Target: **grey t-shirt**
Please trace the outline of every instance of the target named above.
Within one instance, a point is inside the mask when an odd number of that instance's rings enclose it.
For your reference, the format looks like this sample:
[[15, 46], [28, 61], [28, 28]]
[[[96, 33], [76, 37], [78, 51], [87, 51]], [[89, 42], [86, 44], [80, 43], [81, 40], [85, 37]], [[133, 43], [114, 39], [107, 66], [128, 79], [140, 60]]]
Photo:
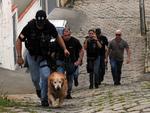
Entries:
[[111, 52], [109, 56], [111, 56], [109, 57], [117, 60], [122, 61], [123, 61], [124, 55], [124, 49], [130, 48], [129, 47], [129, 46], [127, 42], [125, 40], [121, 39], [120, 42], [116, 42], [116, 41], [114, 38], [109, 44], [108, 48], [112, 51]]

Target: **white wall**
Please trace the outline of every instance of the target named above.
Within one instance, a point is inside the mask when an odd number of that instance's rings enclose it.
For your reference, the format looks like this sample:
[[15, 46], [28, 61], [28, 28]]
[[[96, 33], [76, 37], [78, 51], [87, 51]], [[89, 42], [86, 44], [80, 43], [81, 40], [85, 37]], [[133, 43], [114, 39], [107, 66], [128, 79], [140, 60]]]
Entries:
[[18, 25], [17, 30], [17, 36], [18, 36], [23, 28], [28, 22], [29, 21], [34, 18], [35, 18], [35, 15], [37, 11], [41, 9], [40, 5], [40, 1], [38, 1], [40, 0], [36, 1], [34, 5], [32, 7], [25, 15], [21, 20], [20, 22], [19, 20], [17, 27]]
[[[34, 5], [32, 7], [25, 15], [21, 20], [21, 21], [18, 22], [17, 29], [17, 37], [18, 37], [23, 28], [28, 22], [34, 18], [35, 18], [36, 12], [41, 9], [40, 2], [39, 0], [37, 1], [36, 1]], [[23, 44], [23, 48], [22, 55], [24, 55], [25, 49], [24, 42]], [[17, 68], [17, 65], [16, 66]]]
[[[15, 70], [17, 65], [15, 64], [14, 59], [14, 53], [13, 46], [14, 48], [13, 39], [13, 21], [12, 17], [14, 13], [14, 12], [11, 11], [12, 5], [11, 0], [2, 0], [2, 3], [0, 7], [0, 38], [0, 67], [12, 70]], [[37, 0], [29, 10], [19, 22], [16, 22], [17, 32], [16, 34], [18, 38], [18, 36], [23, 28], [28, 22], [30, 20], [35, 17], [37, 10], [41, 9], [40, 5], [40, 1], [38, 0]]]
[[11, 8], [11, 0], [2, 0], [2, 11], [1, 15], [2, 13], [1, 17], [2, 21], [1, 21], [2, 23], [0, 25], [1, 25], [1, 29], [2, 33], [1, 31], [0, 44], [0, 48], [2, 53], [1, 54], [1, 61], [2, 59], [0, 66], [1, 67], [3, 67], [9, 69], [14, 69], [13, 51], [13, 40], [12, 35], [13, 37], [12, 23]]
[[[2, 2], [0, 2], [0, 25], [2, 25]], [[2, 50], [1, 47], [2, 49], [2, 44], [0, 43], [0, 65], [2, 62]], [[3, 42], [2, 41], [2, 26], [0, 26], [0, 42]]]

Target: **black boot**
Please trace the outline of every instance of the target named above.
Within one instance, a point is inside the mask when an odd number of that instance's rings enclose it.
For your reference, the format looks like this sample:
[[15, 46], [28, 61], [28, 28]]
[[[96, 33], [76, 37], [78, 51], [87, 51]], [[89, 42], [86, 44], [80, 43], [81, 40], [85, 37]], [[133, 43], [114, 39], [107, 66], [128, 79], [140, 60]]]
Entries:
[[79, 83], [78, 82], [78, 78], [74, 78], [74, 85], [77, 87]]
[[96, 82], [95, 87], [96, 89], [99, 88], [98, 84]]
[[49, 106], [49, 104], [47, 100], [42, 100], [41, 103], [42, 106], [45, 107]]
[[66, 99], [72, 99], [72, 97], [70, 93], [68, 95], [67, 93]]
[[36, 90], [36, 93], [39, 98], [41, 98], [41, 90]]
[[90, 76], [90, 84], [89, 89], [93, 89], [93, 73], [90, 73], [89, 78]]

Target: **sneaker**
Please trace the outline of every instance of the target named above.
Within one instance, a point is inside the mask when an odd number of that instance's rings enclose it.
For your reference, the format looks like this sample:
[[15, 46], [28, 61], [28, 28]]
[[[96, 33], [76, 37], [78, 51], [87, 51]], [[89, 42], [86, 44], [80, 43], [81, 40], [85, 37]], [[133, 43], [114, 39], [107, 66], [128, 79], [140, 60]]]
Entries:
[[75, 78], [74, 81], [74, 85], [77, 87], [79, 83], [78, 82], [78, 78]]
[[66, 99], [72, 99], [72, 97], [69, 93], [66, 97]]
[[41, 98], [41, 90], [36, 90], [36, 93], [39, 98]]
[[42, 101], [41, 100], [41, 105], [44, 107], [50, 106], [49, 105], [48, 101], [44, 101], [46, 100]]

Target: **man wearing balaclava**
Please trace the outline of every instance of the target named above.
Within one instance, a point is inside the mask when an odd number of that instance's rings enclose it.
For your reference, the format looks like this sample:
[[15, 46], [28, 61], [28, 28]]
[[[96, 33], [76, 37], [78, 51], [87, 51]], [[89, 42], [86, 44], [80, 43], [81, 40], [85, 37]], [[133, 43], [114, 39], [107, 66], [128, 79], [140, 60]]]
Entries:
[[51, 54], [50, 45], [50, 40], [53, 38], [55, 38], [57, 43], [62, 47], [66, 56], [70, 54], [69, 53], [68, 50], [67, 50], [63, 40], [58, 34], [54, 25], [49, 22], [46, 15], [45, 11], [41, 10], [37, 11], [35, 18], [28, 22], [28, 24], [24, 27], [19, 36], [16, 42], [16, 49], [18, 57], [17, 62], [21, 66], [24, 62], [22, 55], [22, 42], [25, 42], [25, 46], [27, 49], [27, 54], [26, 56], [29, 67], [30, 72], [33, 84], [34, 84], [36, 91], [37, 95], [41, 100], [41, 105], [44, 106], [48, 106], [47, 87], [47, 83], [48, 75], [52, 72], [51, 68], [49, 68], [47, 59], [50, 54]]

